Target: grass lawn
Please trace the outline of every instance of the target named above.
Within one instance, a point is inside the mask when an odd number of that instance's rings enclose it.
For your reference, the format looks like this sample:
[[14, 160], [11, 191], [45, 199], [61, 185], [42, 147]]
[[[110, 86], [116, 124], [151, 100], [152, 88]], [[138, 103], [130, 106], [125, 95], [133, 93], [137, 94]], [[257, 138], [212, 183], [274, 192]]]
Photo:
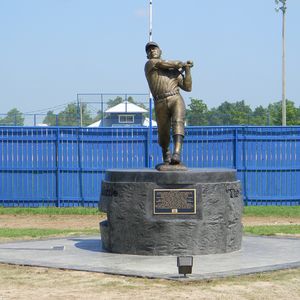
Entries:
[[[33, 215], [37, 214], [41, 215], [45, 214], [46, 215], [99, 215], [104, 214], [101, 212], [99, 212], [97, 208], [77, 207], [64, 208], [50, 207], [27, 208], [17, 207], [13, 208], [9, 207], [0, 207], [0, 214], [21, 215]], [[266, 217], [270, 216], [287, 217], [300, 217], [300, 206], [246, 206], [244, 209], [244, 216], [249, 216]]]
[[[38, 238], [59, 236], [78, 235], [98, 234], [98, 230], [90, 228], [76, 229], [72, 228], [64, 229], [53, 229], [23, 228], [0, 228], [0, 238]], [[100, 217], [105, 217], [105, 213], [99, 212], [97, 208], [87, 208], [83, 207], [67, 208], [46, 207], [36, 208], [8, 208], [0, 207], [0, 215], [13, 215], [17, 216], [20, 215], [24, 216], [45, 215], [82, 215], [80, 216], [96, 215]], [[244, 216], [263, 217], [300, 218], [300, 206], [287, 207], [289, 206], [282, 207], [278, 206], [257, 206], [255, 207], [245, 207], [244, 212]], [[294, 224], [292, 225], [281, 225], [247, 226], [244, 227], [244, 233], [259, 235], [269, 235], [286, 234], [291, 235], [300, 234], [300, 225]]]
[[11, 207], [0, 207], [0, 215], [6, 214], [11, 215], [100, 215], [104, 213], [100, 212], [99, 212], [97, 208], [75, 207], [62, 208], [54, 207], [39, 207], [35, 208]]
[[280, 217], [300, 217], [300, 206], [248, 206], [244, 208], [244, 216], [269, 217], [269, 216]]
[[300, 225], [270, 225], [266, 226], [245, 226], [244, 229], [244, 233], [248, 233], [256, 235], [265, 235], [270, 236], [280, 234], [289, 234], [287, 235], [296, 234], [300, 234]]
[[[22, 229], [18, 228], [0, 228], [0, 238], [10, 238], [14, 239], [23, 238], [35, 238], [52, 237], [82, 235], [91, 235], [100, 233], [98, 229], [47, 229], [31, 228], [26, 228]], [[300, 234], [300, 225], [274, 225], [270, 226], [244, 226], [244, 233], [248, 234], [269, 236], [282, 234], [282, 235], [286, 234], [289, 235]]]
[[10, 238], [17, 239], [17, 238], [21, 239], [32, 238], [55, 237], [62, 236], [83, 235], [98, 234], [100, 230], [92, 229], [80, 229], [82, 230], [76, 229], [48, 229], [30, 228], [26, 228], [22, 229], [18, 228], [0, 228], [0, 238]]

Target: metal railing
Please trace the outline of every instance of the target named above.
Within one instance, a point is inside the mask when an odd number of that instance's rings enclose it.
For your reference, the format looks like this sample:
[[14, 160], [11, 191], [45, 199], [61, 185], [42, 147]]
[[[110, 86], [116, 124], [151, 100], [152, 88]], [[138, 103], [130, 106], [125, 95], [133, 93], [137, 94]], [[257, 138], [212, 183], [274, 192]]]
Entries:
[[[88, 206], [95, 207], [98, 203], [103, 176], [106, 169], [119, 168], [129, 169], [136, 168], [152, 168], [161, 161], [161, 151], [157, 141], [157, 129], [153, 127], [153, 133], [146, 127], [106, 127], [94, 128], [72, 127], [8, 127], [2, 126], [0, 130], [0, 206], [56, 206], [60, 207], [73, 206]], [[190, 168], [236, 168], [238, 176], [242, 183], [244, 200], [246, 205], [300, 205], [300, 127], [219, 126], [221, 127], [186, 127], [186, 134], [182, 156], [185, 164]]]

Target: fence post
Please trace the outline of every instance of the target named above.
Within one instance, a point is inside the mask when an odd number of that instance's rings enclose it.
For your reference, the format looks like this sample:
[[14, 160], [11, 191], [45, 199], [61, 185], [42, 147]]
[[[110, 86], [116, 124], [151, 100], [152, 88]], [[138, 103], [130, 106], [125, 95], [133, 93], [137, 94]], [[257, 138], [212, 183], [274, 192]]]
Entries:
[[[237, 173], [241, 173], [240, 180], [241, 178], [243, 191], [244, 199], [243, 198], [245, 205], [247, 200], [246, 187], [246, 175], [245, 156], [245, 126], [241, 126], [243, 127], [235, 127], [234, 132], [234, 148], [233, 163], [234, 167], [237, 171]], [[243, 140], [241, 141], [243, 146], [242, 150], [243, 152], [243, 162], [241, 159], [241, 153], [239, 150], [239, 139], [238, 132], [239, 128], [242, 128], [243, 132]]]
[[234, 147], [233, 164], [233, 165], [236, 170], [238, 168], [237, 164], [238, 160], [238, 129], [239, 128], [235, 127], [234, 132]]
[[60, 164], [61, 153], [60, 150], [60, 129], [61, 128], [57, 127], [56, 134], [57, 135], [56, 142], [56, 191], [57, 207], [61, 207], [61, 191], [60, 187], [61, 183]]
[[83, 175], [82, 158], [82, 154], [81, 147], [83, 142], [82, 139], [80, 144], [80, 132], [82, 133], [83, 128], [81, 127], [77, 127], [76, 133], [77, 137], [77, 143], [78, 163], [79, 189], [79, 195], [82, 207], [84, 204], [83, 185]]
[[243, 136], [242, 144], [243, 146], [242, 150], [243, 154], [242, 169], [241, 167], [243, 174], [243, 180], [242, 185], [243, 189], [244, 201], [245, 205], [248, 205], [248, 197], [246, 187], [247, 174], [246, 157], [246, 148], [245, 150], [246, 144], [246, 131], [245, 129], [249, 127], [247, 126], [242, 126], [243, 133], [242, 137]]
[[152, 122], [153, 118], [152, 113], [152, 98], [150, 93], [149, 100], [149, 125], [148, 130], [147, 147], [147, 155], [146, 160], [147, 158], [147, 166], [148, 168], [152, 168], [153, 160], [152, 145], [153, 147], [153, 131]]

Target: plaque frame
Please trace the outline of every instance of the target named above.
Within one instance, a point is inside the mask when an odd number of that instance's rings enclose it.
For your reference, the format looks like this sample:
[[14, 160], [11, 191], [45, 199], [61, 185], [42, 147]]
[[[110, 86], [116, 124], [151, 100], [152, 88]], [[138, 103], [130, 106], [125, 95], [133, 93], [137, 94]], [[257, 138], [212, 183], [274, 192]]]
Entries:
[[[197, 204], [196, 206], [197, 200], [197, 196], [196, 189], [183, 188], [179, 189], [165, 188], [163, 189], [153, 189], [153, 214], [156, 215], [194, 215], [196, 214]], [[155, 193], [158, 191], [164, 192], [177, 191], [184, 191], [193, 192], [193, 211], [185, 212], [178, 211], [178, 209], [176, 208], [170, 208], [170, 212], [157, 212], [156, 209], [156, 202]]]

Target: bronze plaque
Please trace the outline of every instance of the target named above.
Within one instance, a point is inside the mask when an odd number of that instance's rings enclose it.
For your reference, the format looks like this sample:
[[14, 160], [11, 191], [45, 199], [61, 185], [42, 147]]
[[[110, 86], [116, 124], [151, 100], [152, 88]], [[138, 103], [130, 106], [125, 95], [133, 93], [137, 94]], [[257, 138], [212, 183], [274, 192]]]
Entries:
[[154, 189], [154, 214], [196, 214], [196, 189]]

